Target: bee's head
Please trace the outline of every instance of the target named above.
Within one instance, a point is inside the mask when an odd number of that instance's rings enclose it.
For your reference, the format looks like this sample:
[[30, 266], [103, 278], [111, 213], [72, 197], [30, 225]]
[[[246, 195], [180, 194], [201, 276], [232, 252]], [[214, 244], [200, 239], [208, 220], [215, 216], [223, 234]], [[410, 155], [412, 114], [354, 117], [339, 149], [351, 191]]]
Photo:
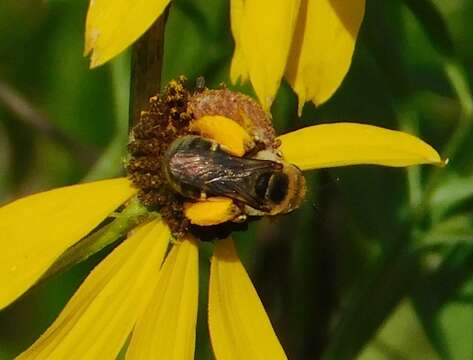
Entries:
[[284, 213], [288, 213], [298, 208], [305, 196], [306, 191], [305, 180], [300, 170], [293, 165], [284, 163], [281, 171], [268, 172], [261, 175], [260, 176], [257, 181], [255, 190], [258, 195], [265, 199], [265, 201], [268, 205], [268, 213], [274, 215]]
[[256, 182], [255, 191], [258, 196], [273, 204], [280, 204], [286, 197], [288, 193], [289, 180], [287, 175], [282, 172], [266, 172], [259, 176]]
[[273, 215], [288, 213], [298, 208], [305, 196], [306, 190], [305, 179], [300, 169], [294, 165], [284, 162], [276, 153], [265, 150], [259, 152], [255, 158], [274, 161], [279, 165], [271, 171], [264, 172], [257, 177], [255, 184], [255, 193], [260, 199], [264, 199], [263, 204], [260, 209], [266, 214]]

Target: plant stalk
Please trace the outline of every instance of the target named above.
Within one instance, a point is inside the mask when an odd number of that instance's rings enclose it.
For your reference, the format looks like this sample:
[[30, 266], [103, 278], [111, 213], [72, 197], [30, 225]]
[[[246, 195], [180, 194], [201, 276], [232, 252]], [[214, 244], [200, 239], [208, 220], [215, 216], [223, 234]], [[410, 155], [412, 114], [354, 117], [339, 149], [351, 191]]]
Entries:
[[168, 11], [166, 9], [163, 13], [139, 40], [135, 44], [133, 48], [132, 60], [130, 92], [130, 115], [129, 119], [130, 129], [139, 120], [141, 111], [146, 108], [150, 97], [159, 93], [161, 84], [161, 75], [163, 62], [164, 46], [164, 37], [165, 27]]

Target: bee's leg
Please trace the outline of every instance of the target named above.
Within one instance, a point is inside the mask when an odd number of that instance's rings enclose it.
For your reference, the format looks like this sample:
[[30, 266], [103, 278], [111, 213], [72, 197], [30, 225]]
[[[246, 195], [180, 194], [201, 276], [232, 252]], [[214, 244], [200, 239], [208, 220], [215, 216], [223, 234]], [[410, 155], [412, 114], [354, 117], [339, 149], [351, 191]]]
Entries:
[[200, 200], [206, 200], [207, 198], [207, 193], [206, 195], [205, 191], [201, 191], [200, 196]]
[[179, 244], [180, 241], [176, 239], [178, 238], [174, 237], [176, 236], [172, 236], [169, 241], [171, 245], [175, 245]]
[[211, 146], [210, 150], [214, 152], [218, 150], [219, 148], [219, 144], [215, 142], [213, 142]]
[[246, 221], [247, 219], [247, 215], [245, 214], [241, 214], [239, 215], [233, 219], [232, 218], [232, 222], [238, 223], [242, 223]]

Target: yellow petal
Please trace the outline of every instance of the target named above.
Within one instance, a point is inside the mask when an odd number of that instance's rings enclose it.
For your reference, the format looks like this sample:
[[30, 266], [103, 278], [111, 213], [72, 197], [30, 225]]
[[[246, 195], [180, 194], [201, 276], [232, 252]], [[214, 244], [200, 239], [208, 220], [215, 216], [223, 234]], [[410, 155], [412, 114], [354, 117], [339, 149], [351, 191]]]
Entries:
[[244, 359], [248, 360], [259, 359], [286, 359], [286, 356], [274, 332], [260, 300], [250, 280], [237, 255], [232, 239], [224, 239], [216, 242], [214, 253], [212, 258], [209, 291], [209, 326], [212, 345], [215, 356], [218, 360]]
[[235, 84], [239, 79], [243, 82], [247, 81], [248, 77], [248, 72], [245, 60], [243, 54], [241, 46], [240, 33], [241, 23], [243, 18], [244, 0], [231, 0], [230, 4], [231, 8], [231, 28], [235, 44], [234, 52], [231, 63], [230, 77], [233, 84]]
[[197, 316], [198, 294], [198, 247], [195, 239], [187, 238], [174, 246], [166, 259], [160, 272], [158, 282], [155, 288], [152, 299], [137, 323], [127, 352], [126, 359], [155, 359], [178, 360], [194, 359], [195, 339]]
[[235, 219], [240, 213], [239, 208], [235, 205], [231, 199], [224, 197], [213, 197], [206, 200], [207, 201], [191, 202], [184, 203], [184, 213], [187, 219], [189, 219], [192, 224], [203, 226], [217, 225]]
[[341, 83], [350, 66], [358, 32], [363, 18], [365, 6], [365, 0], [322, 0], [312, 1], [304, 0], [301, 4], [301, 8], [298, 19], [288, 63], [286, 75], [289, 82], [299, 97], [299, 113], [301, 112], [304, 102], [311, 100], [317, 105], [322, 103], [329, 99]]
[[428, 163], [440, 165], [444, 164], [436, 150], [418, 138], [409, 134], [398, 131], [390, 130], [370, 125], [351, 123], [334, 123], [308, 127], [280, 136], [281, 144], [280, 148], [286, 161], [296, 165], [302, 170], [362, 164], [372, 164], [397, 167]]
[[206, 115], [192, 122], [190, 129], [204, 137], [206, 137], [214, 140], [221, 145], [222, 145], [223, 149], [232, 154], [241, 157], [250, 149], [255, 145], [251, 137], [246, 130], [235, 121], [223, 116], [217, 115]]
[[251, 82], [263, 108], [267, 111], [271, 105], [278, 88], [285, 69], [298, 13], [300, 0], [245, 0], [241, 24], [240, 33], [241, 47]]
[[59, 316], [40, 338], [17, 359], [113, 359], [117, 356], [136, 322], [138, 317], [144, 310], [150, 299], [157, 282], [158, 271], [169, 242], [170, 231], [162, 221], [155, 220], [140, 227], [93, 270], [71, 299]]
[[20, 199], [0, 208], [0, 309], [8, 305], [32, 286], [49, 267], [64, 251], [85, 236], [101, 222], [120, 205], [137, 192], [126, 178], [118, 178], [61, 188], [33, 195]]
[[162, 13], [171, 0], [137, 0], [133, 1], [125, 0], [91, 0], [87, 14], [85, 40], [85, 54], [92, 52], [91, 63], [91, 67], [99, 66], [117, 55], [139, 38], [152, 24]]

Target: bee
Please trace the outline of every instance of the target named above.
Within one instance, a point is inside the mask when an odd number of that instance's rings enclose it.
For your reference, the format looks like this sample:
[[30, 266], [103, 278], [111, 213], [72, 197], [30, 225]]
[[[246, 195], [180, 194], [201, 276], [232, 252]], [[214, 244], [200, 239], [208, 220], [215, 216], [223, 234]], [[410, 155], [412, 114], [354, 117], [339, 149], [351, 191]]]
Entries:
[[224, 151], [218, 143], [199, 136], [189, 135], [178, 138], [170, 145], [163, 158], [162, 167], [168, 183], [177, 192], [186, 198], [195, 199], [204, 199], [210, 196], [224, 196], [230, 198], [243, 205], [244, 213], [252, 216], [273, 215], [291, 212], [299, 206], [305, 195], [305, 180], [301, 172], [296, 166], [286, 163], [275, 154], [269, 151], [262, 151], [251, 158], [234, 156]]

